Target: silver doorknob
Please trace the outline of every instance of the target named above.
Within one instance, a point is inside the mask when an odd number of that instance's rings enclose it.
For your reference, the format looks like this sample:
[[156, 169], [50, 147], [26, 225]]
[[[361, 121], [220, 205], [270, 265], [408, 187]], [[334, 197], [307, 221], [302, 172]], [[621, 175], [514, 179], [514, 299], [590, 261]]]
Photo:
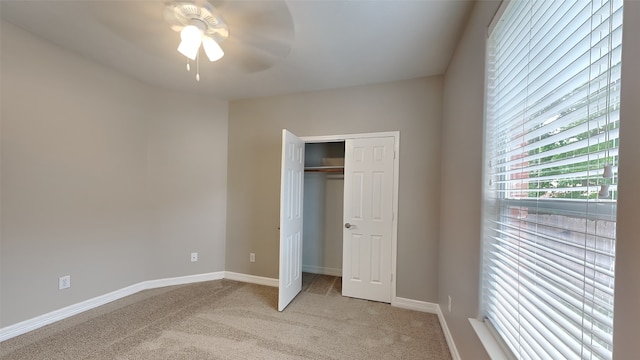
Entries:
[[345, 228], [349, 229], [350, 228], [353, 226], [349, 223], [346, 223], [345, 226]]

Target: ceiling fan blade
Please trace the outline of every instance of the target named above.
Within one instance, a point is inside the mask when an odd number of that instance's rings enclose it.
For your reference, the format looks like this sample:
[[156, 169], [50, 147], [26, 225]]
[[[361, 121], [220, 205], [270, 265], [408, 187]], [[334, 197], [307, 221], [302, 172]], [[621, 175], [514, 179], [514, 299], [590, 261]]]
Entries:
[[232, 34], [233, 37], [247, 46], [265, 52], [269, 53], [277, 57], [282, 58], [288, 56], [291, 50], [291, 40], [279, 37], [270, 37], [266, 34], [260, 34], [247, 31], [243, 31]]
[[173, 11], [172, 7], [169, 6], [165, 6], [162, 13], [162, 17], [173, 31], [179, 31], [183, 26], [176, 16], [175, 12]]
[[242, 1], [218, 0], [211, 3], [222, 16], [229, 27], [230, 37], [221, 45], [229, 56], [239, 63], [246, 64], [242, 67], [250, 72], [260, 71], [271, 67], [276, 61], [289, 55], [294, 37], [294, 28], [293, 19], [287, 5], [284, 1]]
[[247, 1], [225, 0], [214, 0], [212, 3], [215, 9], [222, 14], [227, 22], [236, 22], [240, 25], [253, 25], [265, 31], [280, 31], [293, 32], [293, 19], [286, 2], [282, 0], [262, 1]]
[[273, 67], [281, 57], [276, 56], [269, 52], [251, 46], [236, 38], [231, 37], [224, 42], [225, 55], [220, 61], [219, 65], [227, 71], [245, 73], [252, 73], [261, 71]]
[[[98, 23], [112, 34], [117, 36], [120, 41], [144, 52], [158, 56], [174, 58], [180, 38], [163, 18], [165, 10], [165, 3], [156, 1], [134, 1], [108, 2], [96, 1], [85, 3], [89, 13]], [[128, 16], [123, 16], [124, 12]]]

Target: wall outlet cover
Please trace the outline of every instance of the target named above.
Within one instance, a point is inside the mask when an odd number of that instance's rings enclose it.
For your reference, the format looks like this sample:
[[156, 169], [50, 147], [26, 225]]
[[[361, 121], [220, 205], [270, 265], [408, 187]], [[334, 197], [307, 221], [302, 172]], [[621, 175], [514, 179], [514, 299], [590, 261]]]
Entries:
[[70, 287], [70, 275], [66, 275], [59, 278], [59, 290], [65, 289]]

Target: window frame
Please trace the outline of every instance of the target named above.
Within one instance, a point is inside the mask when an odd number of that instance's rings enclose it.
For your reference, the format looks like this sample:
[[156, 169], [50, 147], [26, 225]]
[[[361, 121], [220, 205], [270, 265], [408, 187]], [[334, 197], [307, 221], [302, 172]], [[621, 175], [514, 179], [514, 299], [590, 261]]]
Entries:
[[[484, 118], [483, 153], [483, 205], [481, 214], [482, 224], [481, 232], [482, 236], [481, 249], [482, 256], [480, 292], [480, 317], [483, 321], [476, 319], [469, 319], [492, 358], [501, 358], [516, 359], [515, 355], [486, 316], [487, 312], [485, 297], [484, 269], [485, 255], [488, 245], [485, 239], [487, 232], [487, 222], [497, 214], [488, 215], [486, 209], [487, 196], [485, 194], [489, 188], [490, 163], [485, 159], [489, 153], [487, 147], [488, 92], [490, 69], [490, 45], [489, 38], [492, 32], [501, 19], [511, 0], [504, 0], [498, 9], [488, 28], [485, 49], [485, 97], [484, 101], [485, 111]], [[617, 212], [617, 200], [608, 201], [601, 199], [597, 201], [590, 201], [586, 199], [531, 198], [502, 198], [496, 201], [501, 202], [502, 206], [494, 208], [523, 207], [534, 209], [541, 214], [556, 214], [564, 216], [571, 214], [581, 214], [579, 218], [589, 220], [600, 220], [616, 222]], [[487, 333], [491, 335], [492, 340], [487, 340]]]

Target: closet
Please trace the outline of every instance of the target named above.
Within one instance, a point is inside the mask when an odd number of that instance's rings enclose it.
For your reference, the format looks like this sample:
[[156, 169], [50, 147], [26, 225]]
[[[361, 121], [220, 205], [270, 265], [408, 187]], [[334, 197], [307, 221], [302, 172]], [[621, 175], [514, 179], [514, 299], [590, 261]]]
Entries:
[[342, 276], [343, 228], [344, 180], [345, 141], [337, 141], [335, 142], [305, 143], [304, 201], [303, 245], [302, 270], [306, 272], [336, 276]]
[[282, 311], [300, 291], [303, 271], [342, 277], [342, 295], [346, 296], [389, 303], [395, 296], [395, 286], [394, 275], [396, 266], [398, 189], [398, 164], [399, 132], [356, 134], [337, 136], [322, 136], [301, 138], [283, 129], [282, 148], [280, 205], [279, 282], [278, 310]]

